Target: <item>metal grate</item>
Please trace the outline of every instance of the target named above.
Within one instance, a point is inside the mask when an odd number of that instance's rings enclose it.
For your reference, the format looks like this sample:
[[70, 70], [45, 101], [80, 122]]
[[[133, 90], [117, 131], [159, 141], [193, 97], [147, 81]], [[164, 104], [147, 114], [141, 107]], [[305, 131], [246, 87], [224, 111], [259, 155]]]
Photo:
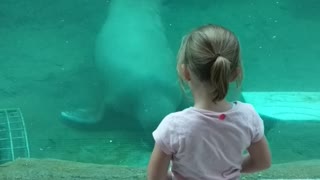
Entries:
[[29, 158], [30, 154], [28, 141], [24, 120], [21, 111], [18, 107], [17, 109], [1, 109], [0, 112], [0, 164], [7, 162], [12, 161], [18, 158]]

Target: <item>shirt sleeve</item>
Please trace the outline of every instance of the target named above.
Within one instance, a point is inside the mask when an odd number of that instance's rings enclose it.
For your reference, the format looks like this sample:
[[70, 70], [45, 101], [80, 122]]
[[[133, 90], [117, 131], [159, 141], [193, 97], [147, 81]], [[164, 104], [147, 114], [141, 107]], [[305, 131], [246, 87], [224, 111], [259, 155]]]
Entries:
[[252, 106], [252, 122], [251, 120], [252, 124], [252, 129], [251, 127], [252, 133], [252, 138], [251, 142], [253, 143], [257, 142], [263, 138], [264, 134], [264, 123], [260, 116]]
[[175, 120], [173, 116], [171, 115], [169, 115], [164, 118], [156, 129], [152, 134], [156, 144], [158, 145], [163, 152], [169, 155], [176, 153], [179, 145], [179, 139], [177, 131], [177, 129], [175, 126]]

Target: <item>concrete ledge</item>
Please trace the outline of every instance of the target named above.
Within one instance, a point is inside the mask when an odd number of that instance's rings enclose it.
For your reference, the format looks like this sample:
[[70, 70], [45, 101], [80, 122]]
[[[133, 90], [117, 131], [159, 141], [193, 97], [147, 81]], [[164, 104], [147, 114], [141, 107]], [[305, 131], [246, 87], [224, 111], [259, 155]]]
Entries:
[[286, 121], [291, 121], [295, 120], [302, 121], [320, 121], [320, 92], [242, 92], [242, 95], [246, 103], [247, 102], [253, 104], [258, 113], [275, 119]]
[[[83, 180], [134, 180], [146, 180], [146, 171], [142, 168], [135, 168], [93, 164], [73, 162], [51, 159], [45, 159], [41, 160], [37, 159], [20, 159], [0, 166], [0, 179], [21, 179], [32, 180], [36, 179], [57, 180], [71, 180], [69, 179], [76, 180], [80, 179]], [[282, 178], [291, 179], [304, 178], [313, 179], [320, 178], [320, 160], [315, 161], [301, 161], [290, 163], [274, 165], [270, 170], [264, 172], [251, 175], [246, 175], [241, 178], [243, 179], [259, 179]]]

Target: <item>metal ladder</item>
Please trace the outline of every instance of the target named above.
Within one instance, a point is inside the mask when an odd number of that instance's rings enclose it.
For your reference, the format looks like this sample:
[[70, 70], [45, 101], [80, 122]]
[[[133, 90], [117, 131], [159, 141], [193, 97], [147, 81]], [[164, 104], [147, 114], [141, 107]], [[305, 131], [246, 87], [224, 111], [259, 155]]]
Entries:
[[21, 111], [18, 107], [14, 109], [1, 109], [0, 112], [0, 164], [6, 163], [7, 162], [12, 161], [18, 158], [30, 158], [30, 153], [29, 146], [25, 124]]

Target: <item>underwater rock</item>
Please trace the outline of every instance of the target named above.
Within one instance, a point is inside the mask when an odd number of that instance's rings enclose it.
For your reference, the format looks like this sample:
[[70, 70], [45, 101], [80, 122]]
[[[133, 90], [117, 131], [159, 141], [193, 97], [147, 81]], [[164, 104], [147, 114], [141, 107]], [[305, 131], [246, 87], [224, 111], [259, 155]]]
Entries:
[[264, 123], [264, 131], [266, 136], [268, 136], [268, 134], [274, 127], [275, 129], [276, 124], [280, 121], [276, 119], [265, 115], [260, 114], [260, 116], [262, 119]]

